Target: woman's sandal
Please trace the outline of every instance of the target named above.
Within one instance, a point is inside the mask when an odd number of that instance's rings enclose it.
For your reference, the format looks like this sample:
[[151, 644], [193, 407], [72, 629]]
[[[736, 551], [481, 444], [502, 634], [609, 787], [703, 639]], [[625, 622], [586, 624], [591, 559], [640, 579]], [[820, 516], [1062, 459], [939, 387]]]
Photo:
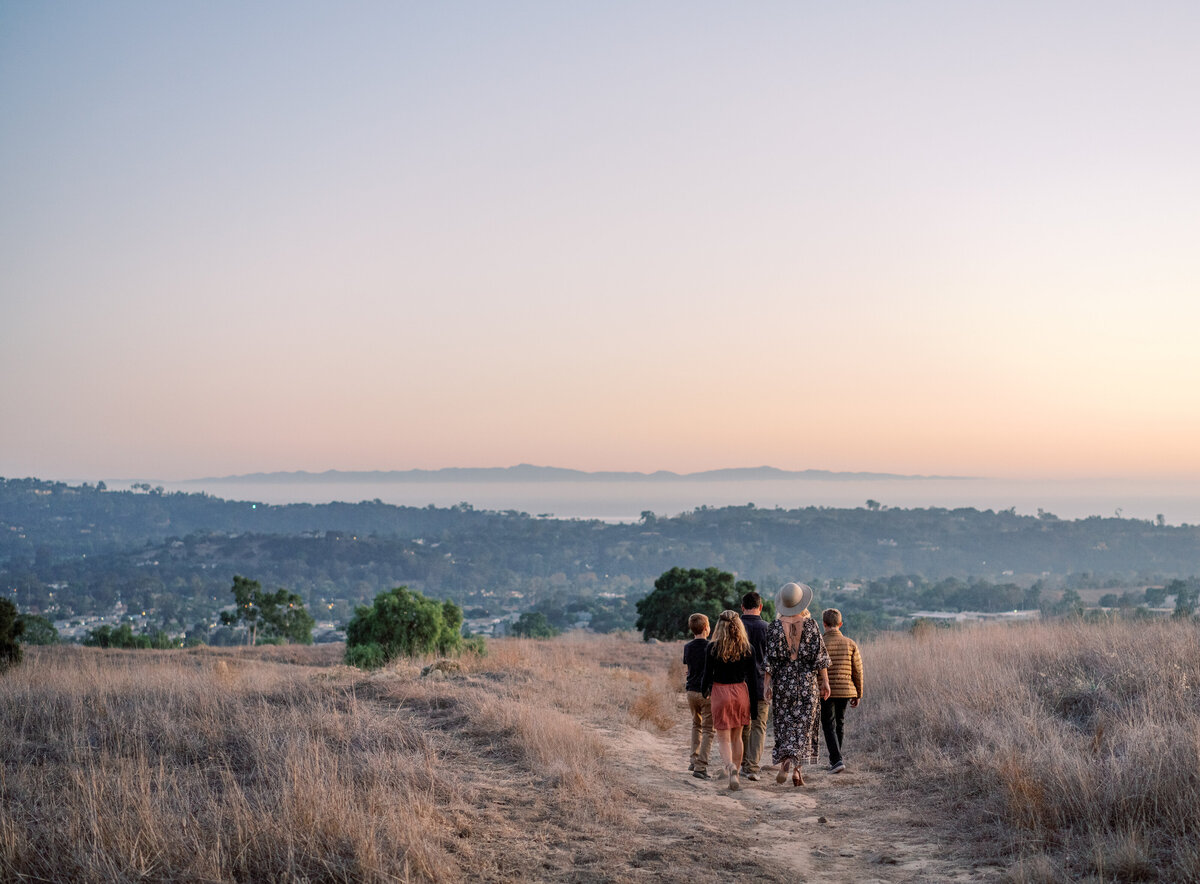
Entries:
[[734, 766], [730, 768], [728, 787], [732, 792], [740, 789], [739, 772], [738, 767]]
[[792, 781], [794, 787], [804, 786], [805, 784], [801, 771], [799, 763], [797, 763], [793, 770]]
[[784, 759], [780, 765], [780, 769], [776, 777], [776, 783], [782, 785], [786, 782], [789, 768], [791, 761], [790, 759]]

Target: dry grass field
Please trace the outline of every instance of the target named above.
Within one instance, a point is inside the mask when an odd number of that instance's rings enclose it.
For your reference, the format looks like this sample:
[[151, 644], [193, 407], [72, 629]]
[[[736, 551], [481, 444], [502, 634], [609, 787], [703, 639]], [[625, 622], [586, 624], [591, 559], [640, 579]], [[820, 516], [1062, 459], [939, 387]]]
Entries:
[[865, 645], [868, 699], [848, 716], [847, 774], [813, 773], [802, 791], [764, 779], [735, 793], [688, 775], [679, 644], [644, 644], [631, 635], [494, 641], [486, 658], [466, 657], [448, 672], [422, 676], [423, 659], [368, 674], [339, 664], [340, 647], [115, 651], [81, 648], [29, 648], [25, 664], [0, 679], [0, 881], [782, 881], [1189, 881], [1200, 880], [1200, 699], [1200, 650], [1193, 625], [1165, 623], [1148, 625], [1036, 624], [889, 636]]
[[914, 803], [940, 808], [944, 827], [976, 841], [978, 851], [1011, 866], [1015, 881], [1200, 881], [1200, 635], [1194, 622], [1085, 624], [1074, 621], [936, 632], [920, 639], [894, 634], [871, 644], [864, 652], [874, 665], [865, 741]]

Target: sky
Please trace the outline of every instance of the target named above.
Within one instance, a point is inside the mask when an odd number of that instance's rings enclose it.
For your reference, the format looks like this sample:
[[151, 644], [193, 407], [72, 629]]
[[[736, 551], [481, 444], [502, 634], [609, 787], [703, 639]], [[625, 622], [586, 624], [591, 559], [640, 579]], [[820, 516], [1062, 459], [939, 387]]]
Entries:
[[1006, 477], [1200, 477], [1200, 114], [1200, 6], [1191, 2], [521, 2], [0, 2], [0, 476], [55, 478], [149, 477], [170, 480], [277, 470], [380, 470], [531, 463], [589, 470], [692, 471], [743, 466]]

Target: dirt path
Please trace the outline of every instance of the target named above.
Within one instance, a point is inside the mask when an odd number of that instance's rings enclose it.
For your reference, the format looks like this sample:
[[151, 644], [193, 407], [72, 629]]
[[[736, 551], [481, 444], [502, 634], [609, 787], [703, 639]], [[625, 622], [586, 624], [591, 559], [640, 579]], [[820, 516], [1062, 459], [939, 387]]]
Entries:
[[[820, 766], [805, 768], [806, 787], [775, 783], [776, 769], [764, 770], [760, 782], [742, 781], [742, 789], [730, 792], [725, 779], [696, 780], [687, 770], [687, 750], [676, 733], [664, 738], [634, 728], [606, 731], [605, 736], [614, 749], [609, 761], [622, 769], [622, 774], [639, 783], [646, 794], [657, 793], [665, 800], [633, 811], [658, 818], [675, 807], [678, 826], [685, 827], [698, 810], [715, 819], [747, 820], [750, 835], [747, 841], [749, 853], [768, 866], [785, 866], [799, 881], [876, 882], [987, 882], [1002, 880], [1003, 870], [995, 866], [978, 866], [953, 844], [941, 843], [919, 808], [897, 805], [895, 797], [884, 790], [880, 773], [851, 763], [843, 774], [831, 775]], [[771, 740], [769, 731], [763, 762], [770, 762]], [[719, 759], [714, 745], [712, 760]]]
[[[753, 879], [758, 884], [793, 884], [797, 882], [853, 882], [859, 884], [946, 882], [989, 884], [1006, 879], [1004, 868], [980, 863], [970, 845], [947, 833], [955, 828], [941, 809], [900, 797], [888, 785], [884, 765], [849, 754], [845, 773], [832, 775], [819, 766], [805, 768], [806, 787], [775, 783], [775, 769], [764, 770], [762, 779], [730, 792], [724, 779], [695, 779], [687, 769], [687, 710], [681, 705], [668, 734], [648, 730], [623, 715], [569, 717], [605, 746], [582, 781], [558, 764], [531, 761], [525, 741], [539, 737], [477, 726], [478, 715], [496, 704], [500, 690], [509, 691], [507, 673], [503, 678], [470, 676], [431, 690], [419, 682], [397, 681], [394, 692], [378, 697], [425, 734], [435, 749], [439, 774], [450, 782], [459, 800], [449, 808], [460, 834], [446, 844], [471, 880], [486, 882], [534, 881], [573, 884], [712, 884]], [[769, 727], [763, 761], [770, 761], [772, 739]], [[511, 693], [498, 702], [514, 702]]]

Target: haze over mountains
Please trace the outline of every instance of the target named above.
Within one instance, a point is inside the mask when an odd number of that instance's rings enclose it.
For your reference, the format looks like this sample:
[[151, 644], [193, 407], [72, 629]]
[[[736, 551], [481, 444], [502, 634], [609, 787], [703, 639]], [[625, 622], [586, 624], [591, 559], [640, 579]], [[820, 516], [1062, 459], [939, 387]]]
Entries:
[[[372, 500], [403, 506], [452, 506], [462, 502], [497, 511], [516, 510], [568, 518], [636, 520], [643, 511], [674, 515], [703, 506], [741, 505], [752, 502], [761, 507], [793, 508], [799, 506], [857, 507], [872, 499], [886, 506], [1009, 509], [1031, 515], [1044, 510], [1068, 519], [1120, 513], [1131, 517], [1157, 520], [1160, 515], [1169, 523], [1200, 523], [1200, 480], [1153, 478], [1009, 478], [974, 475], [915, 475], [896, 472], [840, 471], [821, 469], [789, 470], [766, 466], [687, 472], [590, 471], [521, 463], [516, 466], [394, 470], [263, 471], [212, 478], [162, 480], [147, 476], [133, 481], [137, 484], [162, 485], [167, 491], [202, 492], [221, 498], [280, 504]], [[131, 480], [104, 476], [109, 487], [129, 487]]]
[[469, 482], [642, 481], [738, 481], [799, 479], [806, 480], [953, 479], [976, 478], [959, 476], [909, 475], [875, 472], [839, 472], [817, 469], [790, 471], [768, 466], [745, 468], [732, 468], [686, 473], [659, 470], [651, 473], [614, 471], [589, 471], [525, 464], [510, 467], [418, 469], [383, 471], [342, 471], [333, 469], [318, 473], [303, 471], [275, 471], [188, 480], [178, 483], [219, 481], [224, 482], [345, 482], [352, 481], [375, 482]]

